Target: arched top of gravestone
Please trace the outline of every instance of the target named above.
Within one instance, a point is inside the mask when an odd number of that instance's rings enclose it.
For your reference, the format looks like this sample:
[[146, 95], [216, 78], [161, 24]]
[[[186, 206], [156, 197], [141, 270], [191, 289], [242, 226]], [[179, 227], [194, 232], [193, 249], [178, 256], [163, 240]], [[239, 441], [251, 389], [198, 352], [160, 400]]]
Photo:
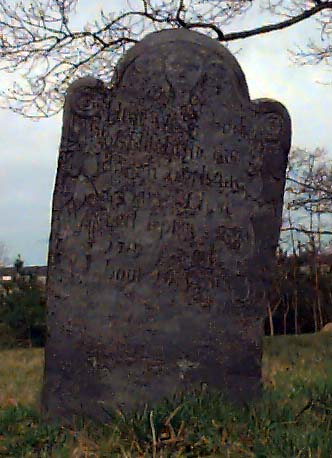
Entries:
[[[116, 124], [125, 111], [127, 116], [136, 117], [142, 110], [149, 114], [149, 120], [144, 123], [153, 123], [152, 118], [164, 108], [163, 112], [176, 115], [177, 110], [191, 106], [194, 111], [199, 106], [203, 107], [199, 116], [202, 131], [211, 132], [211, 121], [221, 132], [228, 128], [231, 118], [235, 116], [239, 136], [248, 135], [252, 141], [268, 147], [264, 155], [263, 175], [270, 174], [279, 180], [285, 167], [291, 136], [291, 121], [286, 108], [280, 103], [271, 99], [263, 99], [251, 100], [244, 73], [234, 56], [222, 44], [203, 34], [185, 29], [167, 29], [162, 31], [151, 33], [130, 49], [120, 60], [114, 72], [110, 87], [106, 86], [103, 82], [92, 77], [81, 78], [69, 86], [65, 103], [63, 136], [64, 146], [73, 135], [74, 117], [83, 118], [98, 118], [102, 126], [102, 117], [111, 117]], [[213, 140], [209, 133], [206, 137], [207, 144]], [[226, 124], [222, 130], [220, 124]], [[187, 118], [186, 124], [193, 113]]]
[[[218, 142], [232, 123], [237, 126], [232, 134], [242, 137], [248, 135], [248, 141], [256, 144], [255, 150], [265, 149], [261, 158], [265, 195], [270, 187], [271, 196], [274, 192], [265, 177], [271, 176], [277, 179], [280, 190], [291, 139], [291, 121], [286, 108], [279, 102], [269, 99], [260, 99], [251, 101], [245, 77], [236, 59], [223, 45], [207, 36], [200, 33], [184, 29], [169, 29], [149, 34], [126, 53], [117, 65], [109, 88], [101, 81], [92, 77], [87, 77], [77, 80], [68, 88], [64, 111], [63, 148], [68, 151], [76, 147], [75, 132], [78, 128], [77, 119], [97, 119], [100, 126], [105, 125], [105, 119], [115, 126], [121, 123], [121, 129], [132, 130], [132, 120], [141, 117], [140, 126], [135, 130], [138, 136], [142, 125], [147, 129], [157, 122], [161, 130], [161, 138], [165, 137], [163, 123], [167, 122], [168, 134], [172, 130], [185, 132], [192, 119], [198, 118], [202, 137], [200, 141], [202, 147], [207, 148]], [[183, 114], [184, 118], [178, 115], [185, 106], [188, 113]], [[168, 115], [173, 119], [173, 127], [166, 119]], [[245, 165], [245, 156], [241, 155], [241, 165]], [[127, 121], [121, 119], [125, 114]], [[88, 124], [83, 127], [89, 130]]]
[[[188, 57], [183, 59], [181, 63], [186, 69], [187, 73], [193, 70], [191, 77], [194, 79], [196, 75], [193, 65], [203, 65], [211, 69], [215, 64], [223, 64], [225, 71], [232, 73], [232, 77], [235, 77], [238, 89], [242, 97], [245, 101], [249, 102], [249, 92], [244, 73], [237, 61], [230, 51], [217, 41], [201, 33], [183, 28], [181, 29], [168, 29], [151, 33], [146, 36], [128, 51], [119, 62], [115, 70], [111, 83], [113, 87], [117, 87], [121, 82], [126, 70], [135, 60], [143, 55], [150, 56], [152, 48], [161, 50], [165, 45], [168, 49], [165, 65], [174, 66], [175, 62], [172, 61], [172, 55], [178, 55], [180, 51], [179, 46], [181, 43], [188, 49]], [[205, 62], [199, 62], [201, 57], [193, 52], [195, 47], [205, 48]], [[171, 52], [174, 48], [174, 53]]]
[[[228, 49], [219, 42], [201, 33], [184, 29], [167, 29], [149, 34], [127, 51], [118, 63], [111, 81], [111, 88], [107, 87], [102, 81], [91, 77], [80, 78], [68, 87], [64, 110], [65, 127], [69, 125], [69, 118], [73, 112], [80, 117], [86, 118], [98, 116], [101, 111], [105, 101], [115, 96], [124, 101], [132, 101], [133, 105], [137, 105], [137, 93], [135, 89], [137, 78], [141, 80], [141, 89], [149, 91], [149, 104], [155, 99], [159, 106], [163, 101], [163, 97], [159, 97], [162, 92], [166, 94], [169, 90], [169, 85], [175, 87], [178, 93], [195, 92], [194, 88], [200, 79], [208, 78], [208, 84], [212, 90], [204, 102], [209, 104], [215, 99], [215, 105], [230, 105], [229, 108], [234, 109], [234, 104], [241, 108], [247, 107], [254, 116], [261, 118], [259, 130], [264, 130], [264, 137], [281, 143], [283, 150], [287, 151], [290, 147], [291, 129], [291, 123], [289, 115], [286, 109], [281, 103], [271, 99], [264, 98], [251, 101], [245, 76], [238, 62]], [[171, 100], [164, 96], [164, 106]], [[140, 91], [141, 97], [145, 95]]]

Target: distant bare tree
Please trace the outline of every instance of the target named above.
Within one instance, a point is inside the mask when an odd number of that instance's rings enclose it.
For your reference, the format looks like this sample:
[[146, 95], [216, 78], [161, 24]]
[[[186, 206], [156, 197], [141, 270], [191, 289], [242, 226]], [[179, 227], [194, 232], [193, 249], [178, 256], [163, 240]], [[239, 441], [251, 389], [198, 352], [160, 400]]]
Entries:
[[0, 241], [0, 266], [2, 267], [7, 265], [9, 261], [8, 255], [8, 251], [6, 246], [5, 243]]
[[[313, 319], [315, 332], [322, 328], [323, 324], [322, 295], [320, 281], [321, 275], [318, 257], [331, 243], [332, 187], [332, 167], [329, 160], [327, 160], [325, 150], [318, 148], [313, 152], [297, 149], [292, 151], [289, 157], [289, 163], [286, 175], [285, 204], [284, 212], [287, 216], [287, 222], [285, 216], [281, 233], [290, 232], [293, 256], [297, 257], [296, 241], [300, 252], [302, 246], [310, 257], [309, 264], [310, 274], [313, 284], [314, 296], [311, 305], [313, 313]], [[297, 273], [294, 266], [293, 276], [294, 292], [291, 305], [294, 311], [295, 333], [298, 332], [297, 320], [298, 312], [298, 300], [296, 282]], [[287, 317], [284, 313], [284, 329], [286, 329], [286, 321]], [[300, 243], [300, 238], [304, 236], [307, 241]], [[329, 217], [323, 223], [322, 216]], [[287, 307], [285, 313], [290, 310]], [[296, 258], [294, 262], [296, 267]]]
[[[329, 243], [325, 238], [332, 235], [331, 224], [327, 223], [323, 224], [322, 216], [327, 216], [332, 214], [332, 166], [326, 156], [327, 154], [324, 149], [317, 148], [314, 152], [309, 153], [307, 150], [299, 149], [292, 150], [290, 154], [288, 168], [286, 174], [285, 203], [283, 225], [281, 231], [291, 233], [293, 252], [295, 252], [295, 246], [298, 239], [295, 241], [294, 235], [304, 235], [307, 239], [307, 244], [311, 250], [315, 249], [320, 250]], [[327, 239], [331, 240], [331, 236]]]
[[[183, 28], [199, 30], [224, 43], [285, 29], [314, 16], [320, 21], [322, 36], [325, 40], [329, 39], [331, 33], [332, 1], [314, 0], [260, 0], [259, 4], [262, 10], [268, 11], [278, 20], [272, 23], [226, 34], [224, 29], [235, 17], [245, 14], [255, 2], [251, 0], [136, 0], [137, 8], [129, 7], [119, 13], [100, 11], [99, 17], [81, 30], [75, 30], [71, 24], [72, 15], [76, 12], [77, 0], [32, 0], [15, 3], [11, 0], [0, 0], [0, 72], [16, 72], [13, 86], [2, 92], [1, 106], [28, 117], [45, 117], [54, 115], [62, 109], [65, 90], [70, 83], [79, 77], [92, 74], [109, 84], [115, 66], [120, 56], [131, 46], [149, 32], [166, 28]], [[331, 54], [331, 44], [321, 49], [309, 41], [309, 50], [315, 57], [315, 61], [328, 60]], [[310, 59], [310, 53], [305, 54], [301, 51], [297, 56]]]

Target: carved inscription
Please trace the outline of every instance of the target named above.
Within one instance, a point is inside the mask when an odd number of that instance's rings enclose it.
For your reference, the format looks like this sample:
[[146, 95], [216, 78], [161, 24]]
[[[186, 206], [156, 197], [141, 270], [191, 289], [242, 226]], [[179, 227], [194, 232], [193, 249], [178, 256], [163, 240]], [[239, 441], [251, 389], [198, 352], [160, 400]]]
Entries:
[[122, 269], [113, 269], [115, 268], [108, 270], [108, 278], [114, 280], [119, 281], [132, 282], [136, 282], [140, 280], [140, 272], [139, 270], [129, 269], [128, 270]]

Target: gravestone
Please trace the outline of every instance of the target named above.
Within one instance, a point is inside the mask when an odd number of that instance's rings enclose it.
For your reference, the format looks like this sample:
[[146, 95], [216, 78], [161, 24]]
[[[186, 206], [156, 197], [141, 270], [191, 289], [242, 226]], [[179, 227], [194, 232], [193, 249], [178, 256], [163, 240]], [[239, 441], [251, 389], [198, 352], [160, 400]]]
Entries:
[[221, 391], [230, 401], [240, 405], [260, 398], [263, 324], [266, 312], [267, 296], [281, 222], [285, 176], [291, 133], [290, 117], [283, 105], [270, 99], [250, 100], [244, 74], [232, 54], [218, 42], [197, 32], [182, 29], [161, 31], [149, 35], [129, 50], [117, 66], [110, 89], [94, 78], [82, 78], [69, 87], [65, 101], [62, 138], [54, 194], [47, 281], [48, 330], [42, 403], [45, 417], [68, 419], [74, 414], [86, 415], [102, 421], [108, 419], [105, 409], [110, 406], [129, 412], [180, 393], [202, 388]]

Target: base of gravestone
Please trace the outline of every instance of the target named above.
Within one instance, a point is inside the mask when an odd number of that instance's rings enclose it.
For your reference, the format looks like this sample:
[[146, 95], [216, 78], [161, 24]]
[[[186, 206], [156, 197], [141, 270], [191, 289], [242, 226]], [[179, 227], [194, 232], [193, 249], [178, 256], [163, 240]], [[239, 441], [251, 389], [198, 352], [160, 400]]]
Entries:
[[[261, 398], [262, 391], [261, 372], [262, 342], [262, 330], [261, 321], [253, 318], [244, 324], [241, 319], [214, 312], [206, 324], [201, 316], [200, 320], [202, 329], [195, 329], [192, 321], [190, 327], [191, 339], [185, 338], [181, 340], [181, 345], [175, 345], [178, 334], [173, 328], [165, 329], [167, 325], [160, 323], [160, 332], [148, 341], [145, 333], [132, 329], [133, 341], [127, 336], [126, 347], [118, 359], [110, 358], [109, 354], [111, 343], [103, 345], [98, 341], [93, 341], [87, 346], [88, 336], [79, 338], [74, 335], [64, 343], [59, 340], [57, 347], [48, 342], [48, 357], [45, 363], [51, 368], [61, 355], [62, 364], [58, 371], [49, 369], [45, 378], [43, 396], [44, 415], [51, 419], [62, 418], [64, 422], [72, 423], [71, 417], [85, 415], [97, 422], [109, 422], [108, 411], [114, 409], [123, 412], [126, 416], [145, 409], [145, 405], [150, 410], [165, 399], [170, 400], [178, 393], [190, 394], [205, 387], [206, 392], [217, 391], [229, 403], [240, 408]], [[183, 334], [190, 321], [190, 314], [176, 318]], [[79, 384], [73, 374], [75, 365], [80, 368]], [[214, 325], [217, 331], [215, 335], [208, 333], [209, 324]], [[99, 343], [99, 352], [91, 353], [89, 349], [97, 348]], [[143, 346], [141, 352], [136, 345], [136, 341]], [[136, 355], [133, 360], [130, 355]]]
[[257, 385], [250, 402], [247, 397], [237, 393], [222, 391], [210, 388], [205, 383], [199, 387], [193, 388], [189, 390], [173, 393], [171, 396], [160, 399], [152, 403], [143, 403], [138, 401], [129, 407], [125, 408], [116, 407], [103, 401], [98, 403], [90, 412], [87, 405], [82, 406], [81, 413], [68, 410], [62, 412], [59, 410], [56, 415], [45, 412], [45, 409], [41, 412], [43, 420], [46, 424], [63, 426], [78, 429], [89, 423], [95, 426], [115, 423], [120, 419], [128, 421], [132, 418], [142, 418], [152, 412], [156, 413], [160, 410], [164, 411], [173, 412], [177, 407], [181, 406], [199, 401], [202, 408], [202, 416], [204, 413], [204, 405], [208, 406], [210, 403], [221, 404], [226, 411], [239, 412], [248, 411], [260, 401], [262, 397], [262, 389], [261, 385]]

